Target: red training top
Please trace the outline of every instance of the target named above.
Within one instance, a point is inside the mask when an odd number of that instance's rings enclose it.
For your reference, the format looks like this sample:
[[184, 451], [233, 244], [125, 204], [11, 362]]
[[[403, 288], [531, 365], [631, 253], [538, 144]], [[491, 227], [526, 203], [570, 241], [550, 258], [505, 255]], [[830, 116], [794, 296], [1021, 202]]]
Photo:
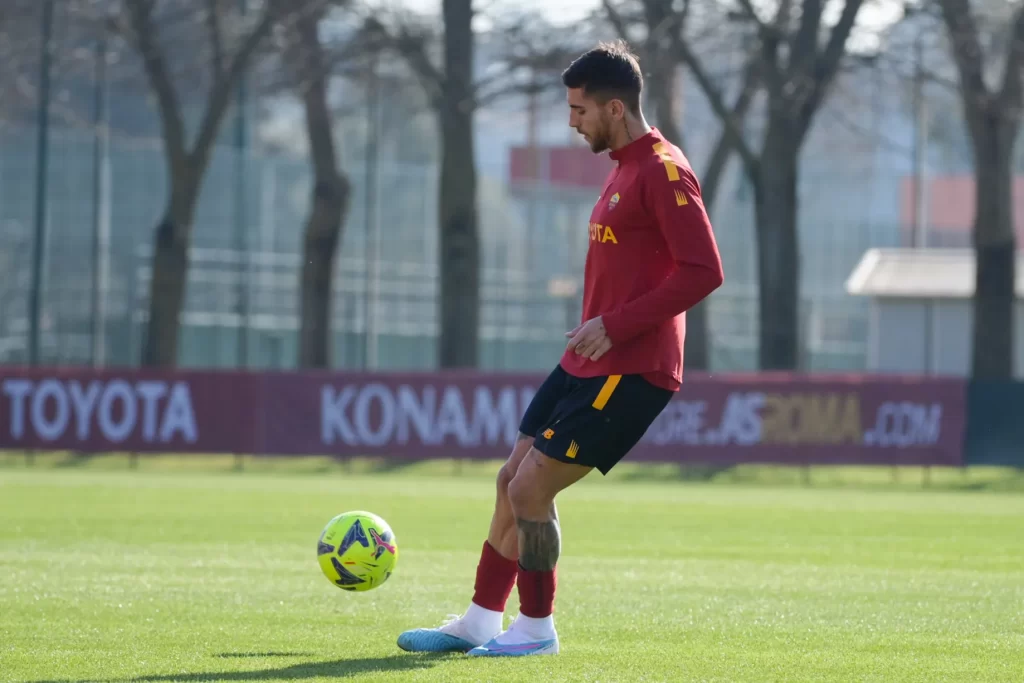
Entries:
[[699, 184], [683, 152], [664, 138], [656, 129], [609, 155], [619, 164], [611, 171], [589, 221], [590, 242], [585, 267], [582, 322], [601, 316], [612, 348], [595, 362], [567, 349], [560, 362], [565, 371], [580, 378], [618, 374], [640, 374], [657, 386], [677, 391], [682, 381], [685, 312], [718, 288], [724, 280], [721, 259], [709, 219], [702, 202]]

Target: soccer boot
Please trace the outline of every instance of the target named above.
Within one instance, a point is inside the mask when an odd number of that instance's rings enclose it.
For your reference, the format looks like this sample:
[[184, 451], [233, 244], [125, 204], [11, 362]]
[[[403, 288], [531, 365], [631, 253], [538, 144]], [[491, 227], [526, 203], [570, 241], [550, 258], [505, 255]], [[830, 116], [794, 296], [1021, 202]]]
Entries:
[[516, 656], [559, 654], [559, 643], [557, 634], [553, 629], [543, 637], [538, 638], [536, 634], [526, 633], [524, 628], [517, 628], [517, 624], [513, 622], [509, 629], [499, 634], [484, 644], [470, 650], [467, 655], [477, 657]]
[[478, 634], [473, 634], [463, 618], [457, 615], [450, 615], [447, 621], [441, 627], [415, 629], [404, 632], [398, 637], [397, 644], [403, 650], [410, 652], [429, 652], [434, 653], [457, 652], [464, 653], [486, 642], [496, 634], [486, 634], [482, 637]]

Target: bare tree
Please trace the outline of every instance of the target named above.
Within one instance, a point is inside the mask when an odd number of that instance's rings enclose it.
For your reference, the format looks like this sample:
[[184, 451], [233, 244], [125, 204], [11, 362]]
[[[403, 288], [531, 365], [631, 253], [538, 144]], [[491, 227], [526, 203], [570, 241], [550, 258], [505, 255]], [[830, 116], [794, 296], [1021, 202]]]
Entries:
[[[939, 0], [959, 75], [961, 98], [973, 147], [977, 199], [973, 235], [976, 263], [973, 327], [972, 376], [982, 379], [1010, 379], [1013, 375], [1013, 338], [1015, 287], [1015, 240], [1012, 191], [1014, 150], [1020, 127], [1022, 111], [1022, 69], [1024, 65], [1024, 4], [1017, 3], [1009, 22], [1010, 32], [1005, 41], [987, 41], [992, 47], [988, 60], [983, 49], [978, 22], [969, 0]], [[995, 70], [989, 67], [993, 61], [1003, 62], [1001, 80], [993, 87], [985, 77]]]
[[645, 70], [646, 91], [654, 110], [654, 121], [665, 137], [685, 149], [683, 134], [679, 127], [677, 74], [679, 63], [674, 44], [686, 19], [684, 12], [675, 8], [672, 3], [659, 0], [628, 0], [621, 2], [602, 0], [603, 12], [619, 37], [637, 48], [641, 63]]
[[440, 289], [439, 308], [440, 332], [438, 345], [440, 366], [444, 368], [475, 367], [478, 361], [480, 236], [478, 223], [477, 178], [474, 155], [473, 120], [476, 107], [473, 73], [475, 38], [472, 26], [473, 0], [442, 0], [444, 34], [441, 66], [436, 65], [429, 53], [432, 43], [430, 30], [423, 26], [413, 27], [406, 17], [386, 27], [377, 17], [371, 20], [369, 28], [380, 35], [405, 58], [423, 86], [437, 115], [441, 141], [441, 164], [439, 190], [439, 265]]
[[[502, 27], [508, 37], [490, 74], [478, 79], [474, 77], [476, 38], [472, 26], [474, 12], [472, 0], [442, 0], [443, 31], [441, 66], [430, 57], [436, 39], [426, 21], [416, 25], [409, 15], [388, 20], [375, 17], [370, 24], [370, 30], [382, 36], [389, 46], [404, 57], [422, 85], [437, 115], [441, 152], [438, 223], [439, 227], [440, 318], [439, 363], [442, 368], [474, 367], [478, 364], [480, 287], [480, 243], [477, 196], [477, 174], [474, 155], [473, 123], [475, 111], [483, 104], [513, 93], [528, 93], [549, 83], [550, 64], [571, 49], [541, 51], [538, 40], [519, 41], [526, 34], [511, 23]], [[527, 14], [523, 22], [536, 19]]]
[[751, 0], [740, 0], [741, 12], [732, 15], [753, 28], [759, 78], [767, 96], [767, 121], [762, 141], [757, 151], [744, 137], [740, 123], [695, 48], [693, 35], [684, 34], [678, 45], [680, 56], [687, 63], [734, 142], [755, 192], [755, 211], [758, 252], [760, 328], [759, 360], [761, 369], [793, 369], [799, 365], [799, 282], [800, 264], [797, 234], [797, 190], [799, 174], [799, 154], [806, 136], [846, 54], [846, 46], [863, 0], [844, 0], [838, 22], [828, 32], [823, 25], [824, 0], [801, 0], [797, 9], [794, 0], [780, 0], [772, 20], [761, 19]]
[[[680, 62], [681, 42], [686, 26], [690, 5], [689, 1], [680, 7], [663, 0], [643, 0], [617, 3], [613, 0], [603, 0], [603, 8], [608, 20], [621, 39], [632, 42], [638, 26], [643, 36], [639, 41], [642, 64], [648, 64], [647, 91], [654, 110], [654, 121], [663, 135], [686, 150], [684, 134], [679, 127], [677, 71]], [[687, 311], [685, 362], [687, 368], [706, 371], [710, 366], [710, 348], [708, 335], [707, 300]], [[710, 213], [727, 164], [735, 148], [734, 129], [723, 125], [701, 177], [702, 200]], [[753, 55], [740, 78], [737, 92], [728, 111], [732, 120], [738, 124], [742, 123], [758, 91], [757, 55]]]
[[351, 193], [350, 181], [339, 169], [339, 156], [333, 128], [332, 114], [328, 101], [328, 85], [331, 79], [330, 56], [321, 43], [319, 30], [328, 10], [322, 0], [309, 3], [293, 16], [285, 30], [285, 56], [297, 92], [304, 104], [308, 150], [314, 178], [303, 242], [303, 262], [300, 291], [300, 332], [298, 348], [298, 366], [308, 368], [325, 368], [330, 366], [332, 285], [336, 260]]
[[[168, 202], [155, 233], [151, 275], [149, 318], [141, 362], [148, 366], [173, 366], [177, 360], [179, 317], [183, 305], [188, 264], [188, 251], [197, 200], [220, 126], [229, 107], [235, 87], [276, 19], [275, 4], [268, 4], [245, 30], [233, 31], [225, 27], [229, 17], [233, 26], [245, 27], [245, 22], [228, 9], [232, 4], [217, 0], [206, 0], [200, 13], [193, 2], [183, 8], [176, 3], [163, 3], [150, 0], [125, 0], [120, 24], [141, 58], [148, 81], [158, 103], [169, 181]], [[203, 26], [208, 44], [209, 59], [205, 61], [209, 91], [194, 140], [190, 142], [180, 93], [169, 66], [167, 41], [161, 39], [161, 29], [174, 19], [168, 13], [187, 14], [194, 30]], [[228, 41], [231, 35], [239, 36], [236, 41]], [[229, 42], [236, 42], [232, 51]]]

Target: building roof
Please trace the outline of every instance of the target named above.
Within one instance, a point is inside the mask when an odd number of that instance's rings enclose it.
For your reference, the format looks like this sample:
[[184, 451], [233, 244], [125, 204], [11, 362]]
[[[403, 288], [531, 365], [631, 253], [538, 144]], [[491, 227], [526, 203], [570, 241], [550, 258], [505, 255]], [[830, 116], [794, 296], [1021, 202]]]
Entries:
[[[862, 296], [904, 298], [932, 298], [963, 299], [973, 297], [975, 285], [975, 258], [973, 249], [871, 249], [866, 252], [846, 282], [847, 293]], [[1024, 298], [1024, 252], [1018, 252], [1016, 263], [1016, 293], [1019, 298]]]

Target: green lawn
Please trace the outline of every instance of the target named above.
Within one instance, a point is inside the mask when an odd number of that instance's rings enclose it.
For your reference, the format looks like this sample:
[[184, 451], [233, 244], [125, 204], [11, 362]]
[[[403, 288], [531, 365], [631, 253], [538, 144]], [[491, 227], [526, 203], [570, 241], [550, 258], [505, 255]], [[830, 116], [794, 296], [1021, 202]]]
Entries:
[[[564, 542], [555, 612], [563, 653], [555, 657], [490, 660], [409, 655], [397, 649], [394, 638], [405, 628], [434, 625], [466, 605], [492, 505], [494, 464], [475, 465], [456, 477], [449, 465], [381, 472], [325, 466], [319, 472], [252, 464], [242, 473], [167, 460], [131, 471], [108, 460], [22, 465], [10, 458], [0, 465], [0, 681], [531, 681], [787, 681], [1024, 681], [1024, 496], [1015, 493], [922, 490], [919, 478], [911, 490], [734, 483], [713, 485], [595, 476], [559, 500]], [[392, 524], [401, 552], [396, 572], [385, 586], [368, 593], [341, 592], [320, 574], [315, 555], [318, 532], [335, 513], [358, 508], [373, 510]]]

